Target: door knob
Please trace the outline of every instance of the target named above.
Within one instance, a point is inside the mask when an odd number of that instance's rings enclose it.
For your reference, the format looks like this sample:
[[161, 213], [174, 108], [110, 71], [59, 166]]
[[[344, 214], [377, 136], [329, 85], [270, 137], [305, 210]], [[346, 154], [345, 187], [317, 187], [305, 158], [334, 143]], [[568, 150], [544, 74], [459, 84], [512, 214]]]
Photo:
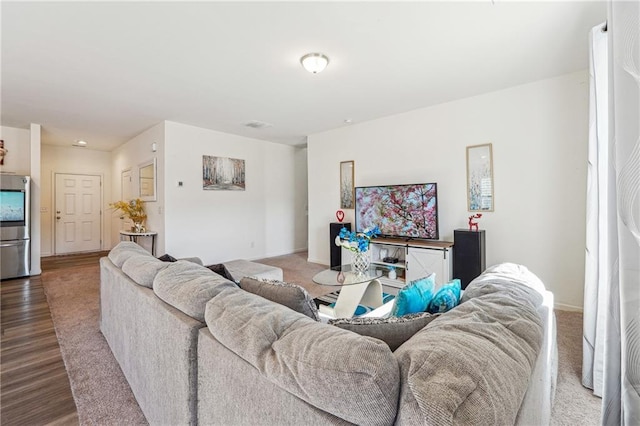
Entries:
[[57, 216], [56, 219], [59, 220], [62, 218], [59, 216]]
[[57, 215], [58, 214], [62, 213], [60, 211], [56, 211]]

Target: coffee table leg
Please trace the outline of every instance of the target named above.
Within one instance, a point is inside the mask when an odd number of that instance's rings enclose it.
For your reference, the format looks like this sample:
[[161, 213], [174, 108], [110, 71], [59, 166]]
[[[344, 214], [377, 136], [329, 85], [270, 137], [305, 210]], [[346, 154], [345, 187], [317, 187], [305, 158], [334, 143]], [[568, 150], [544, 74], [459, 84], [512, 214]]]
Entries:
[[383, 300], [382, 296], [383, 292], [381, 283], [378, 279], [374, 279], [368, 283], [365, 291], [360, 300], [360, 304], [374, 308], [379, 307], [383, 305]]
[[374, 280], [360, 284], [350, 285], [342, 287], [333, 309], [325, 306], [320, 306], [320, 312], [336, 318], [352, 318], [358, 306], [361, 303], [374, 308], [382, 306], [382, 287], [380, 282], [376, 278]]

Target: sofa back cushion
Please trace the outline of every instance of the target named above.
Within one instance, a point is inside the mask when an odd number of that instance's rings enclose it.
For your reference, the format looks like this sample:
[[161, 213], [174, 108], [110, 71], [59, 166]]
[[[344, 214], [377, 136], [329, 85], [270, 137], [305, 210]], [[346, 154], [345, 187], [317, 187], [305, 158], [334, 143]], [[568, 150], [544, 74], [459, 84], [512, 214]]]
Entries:
[[507, 287], [494, 286], [478, 292], [478, 296], [470, 299], [440, 316], [402, 345], [395, 353], [400, 365], [402, 381], [398, 422], [405, 424], [514, 424], [541, 346], [543, 332], [542, 323], [527, 288], [514, 283]]
[[153, 289], [156, 295], [165, 302], [195, 319], [204, 322], [205, 307], [207, 302], [226, 288], [237, 288], [236, 284], [229, 281], [202, 266], [189, 261], [180, 260], [174, 263], [165, 263], [166, 267], [156, 275], [153, 285]]
[[531, 303], [537, 308], [543, 303], [543, 296], [546, 290], [545, 286], [539, 278], [526, 267], [522, 265], [511, 263], [501, 263], [488, 268], [478, 277], [471, 282], [466, 288], [461, 298], [461, 302], [486, 294], [493, 293], [498, 291], [511, 293], [511, 297], [519, 298], [522, 303]]
[[126, 241], [122, 241], [117, 245], [108, 253], [108, 257], [115, 266], [121, 268], [125, 261], [131, 257], [135, 254], [140, 254], [152, 257], [152, 255], [146, 250], [137, 244], [133, 242]]
[[167, 267], [168, 263], [161, 261], [150, 255], [134, 253], [122, 263], [122, 271], [134, 281], [138, 284], [148, 288], [152, 288], [154, 279], [159, 272]]
[[244, 290], [262, 297], [273, 302], [278, 303], [311, 318], [316, 321], [320, 320], [317, 307], [314, 301], [305, 289], [297, 285], [275, 280], [268, 280], [245, 277], [239, 283], [240, 287]]
[[284, 306], [276, 304], [248, 292], [237, 288], [224, 290], [208, 303], [205, 318], [211, 334], [223, 345], [253, 366], [263, 377], [299, 398], [316, 407], [352, 423], [372, 425], [388, 425], [393, 423], [397, 412], [399, 380], [398, 364], [388, 346], [382, 342], [315, 321]]

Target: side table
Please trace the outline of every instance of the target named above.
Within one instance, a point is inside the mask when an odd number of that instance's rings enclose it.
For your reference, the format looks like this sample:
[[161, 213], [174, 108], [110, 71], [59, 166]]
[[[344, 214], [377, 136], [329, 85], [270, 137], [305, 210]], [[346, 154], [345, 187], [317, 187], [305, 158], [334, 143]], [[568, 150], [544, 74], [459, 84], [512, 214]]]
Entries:
[[157, 232], [153, 231], [141, 232], [121, 231], [123, 230], [119, 231], [120, 235], [120, 240], [122, 241], [127, 239], [133, 242], [138, 243], [138, 237], [151, 237], [151, 252], [154, 257], [156, 255], [155, 251], [155, 247]]

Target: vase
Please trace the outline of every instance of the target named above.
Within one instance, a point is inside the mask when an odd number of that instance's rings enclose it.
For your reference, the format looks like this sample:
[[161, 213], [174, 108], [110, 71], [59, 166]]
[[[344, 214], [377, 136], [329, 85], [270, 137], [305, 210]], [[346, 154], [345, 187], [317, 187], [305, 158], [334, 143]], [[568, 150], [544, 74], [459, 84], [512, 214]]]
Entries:
[[352, 267], [353, 271], [359, 273], [363, 273], [369, 269], [371, 258], [369, 250], [364, 252], [354, 252], [352, 263]]
[[133, 224], [132, 229], [131, 227], [132, 232], [139, 233], [143, 233], [147, 230], [145, 230], [144, 222], [133, 222]]

